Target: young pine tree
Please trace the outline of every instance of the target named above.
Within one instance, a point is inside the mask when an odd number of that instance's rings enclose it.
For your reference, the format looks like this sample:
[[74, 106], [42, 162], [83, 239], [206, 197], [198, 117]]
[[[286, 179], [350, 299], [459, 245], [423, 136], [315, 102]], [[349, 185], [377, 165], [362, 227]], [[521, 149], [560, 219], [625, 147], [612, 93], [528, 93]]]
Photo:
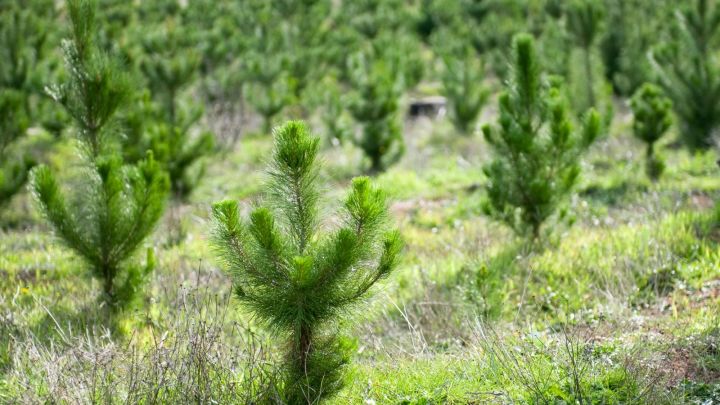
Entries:
[[255, 208], [247, 221], [241, 219], [236, 201], [224, 201], [214, 205], [213, 214], [216, 224], [214, 242], [217, 252], [233, 279], [235, 295], [245, 308], [277, 335], [287, 339], [285, 395], [288, 404], [314, 403], [337, 392], [342, 387], [342, 371], [350, 356], [346, 341], [337, 336], [337, 327], [349, 310], [361, 304], [373, 285], [390, 274], [396, 266], [403, 244], [397, 230], [387, 230], [387, 211], [385, 194], [372, 186], [367, 177], [355, 178], [341, 210], [339, 230], [321, 236], [318, 184], [318, 162], [319, 138], [311, 136], [302, 122], [290, 122], [274, 131], [275, 144], [266, 188], [269, 200], [265, 206]]
[[18, 91], [6, 90], [0, 93], [0, 207], [6, 204], [24, 185], [32, 162], [30, 158], [13, 159], [9, 158], [15, 152], [11, 150], [13, 145], [26, 131], [29, 124], [29, 120], [25, 113], [24, 95]]
[[49, 131], [57, 135], [62, 131], [64, 118], [54, 104], [43, 92], [44, 82], [55, 75], [57, 62], [48, 45], [49, 41], [56, 34], [54, 8], [54, 2], [50, 0], [39, 0], [30, 2], [19, 0], [7, 0], [0, 3], [0, 66], [0, 93], [13, 92], [22, 94], [24, 111], [18, 113], [27, 117], [35, 124], [40, 124]]
[[606, 83], [601, 60], [598, 54], [598, 43], [603, 31], [605, 15], [605, 9], [601, 1], [595, 0], [571, 0], [566, 5], [566, 22], [569, 34], [575, 45], [576, 50], [571, 52], [570, 65], [568, 69], [569, 83], [568, 89], [571, 94], [571, 104], [575, 112], [579, 116], [586, 112], [590, 107], [602, 112], [605, 127], [609, 127], [613, 117], [612, 94], [612, 87]]
[[[294, 50], [288, 53], [288, 38], [280, 27], [279, 21], [285, 18], [279, 11], [275, 3], [259, 0], [245, 2], [246, 25], [253, 29], [246, 37], [247, 42], [242, 64], [242, 81], [244, 81], [245, 98], [263, 118], [262, 133], [269, 135], [272, 129], [274, 120], [293, 100], [294, 92], [299, 91], [303, 85], [298, 81], [299, 77], [309, 72], [300, 73], [309, 66], [301, 67], [295, 56], [291, 55], [294, 51], [304, 53], [309, 50]], [[293, 75], [298, 75], [293, 80]], [[289, 2], [292, 4], [300, 2]]]
[[450, 112], [449, 116], [455, 127], [462, 134], [471, 134], [475, 129], [475, 124], [482, 108], [487, 101], [489, 93], [482, 83], [484, 79], [484, 71], [483, 66], [478, 57], [473, 50], [464, 50], [454, 56], [448, 55], [443, 58], [445, 69], [442, 77], [443, 93], [448, 100]]
[[659, 83], [672, 101], [674, 110], [677, 115], [681, 139], [691, 149], [709, 148], [720, 124], [720, 70], [715, 49], [717, 35], [720, 30], [720, 7], [712, 0], [692, 0], [692, 6], [676, 13], [677, 23], [671, 40], [650, 53], [651, 62], [659, 78]]
[[145, 128], [145, 132], [148, 136], [148, 149], [153, 151], [158, 161], [162, 162], [170, 177], [172, 190], [175, 196], [182, 199], [187, 197], [198, 184], [204, 172], [204, 167], [200, 163], [196, 171], [191, 171], [202, 158], [212, 153], [214, 149], [214, 139], [211, 133], [203, 131], [194, 137], [192, 130], [195, 124], [201, 119], [203, 112], [202, 108], [188, 105], [182, 103], [181, 91], [192, 83], [200, 66], [201, 56], [185, 42], [189, 36], [185, 31], [171, 20], [155, 33], [144, 38], [143, 43], [144, 53], [141, 59], [140, 67], [147, 80], [152, 96], [160, 106], [162, 120], [152, 122], [152, 116], [145, 117], [150, 121]]
[[665, 164], [661, 157], [657, 155], [655, 148], [655, 144], [667, 131], [672, 123], [671, 111], [672, 107], [672, 103], [668, 98], [664, 96], [662, 89], [652, 84], [647, 83], [640, 87], [631, 100], [631, 107], [634, 115], [633, 128], [634, 135], [647, 144], [646, 154], [646, 174], [653, 180], [657, 180], [665, 169]]
[[483, 131], [496, 156], [484, 169], [488, 182], [487, 188], [488, 200], [485, 208], [490, 214], [503, 221], [519, 234], [531, 233], [535, 239], [539, 236], [542, 224], [565, 202], [577, 182], [580, 171], [579, 159], [582, 153], [592, 144], [599, 134], [600, 122], [598, 114], [592, 110], [586, 114], [582, 131], [575, 130], [570, 119], [567, 105], [559, 90], [544, 83], [536, 54], [533, 37], [522, 33], [514, 38], [512, 76], [507, 89], [500, 97], [499, 103], [500, 111], [499, 126], [484, 126]]
[[48, 89], [53, 98], [64, 107], [75, 122], [81, 159], [82, 179], [73, 183], [69, 202], [48, 166], [37, 166], [31, 173], [31, 186], [41, 210], [64, 243], [86, 262], [94, 276], [102, 282], [105, 302], [113, 308], [120, 308], [131, 301], [147, 274], [154, 267], [150, 250], [145, 267], [135, 263], [132, 259], [144, 240], [151, 232], [162, 213], [169, 185], [167, 176], [152, 156], [134, 166], [126, 166], [112, 146], [112, 122], [116, 112], [128, 97], [129, 83], [120, 66], [112, 57], [101, 52], [94, 44], [96, 4], [88, 0], [71, 0], [67, 2], [71, 23], [71, 39], [62, 42], [69, 74], [68, 82]]
[[404, 153], [404, 144], [401, 125], [398, 119], [399, 99], [402, 90], [398, 74], [380, 60], [368, 63], [360, 57], [358, 64], [352, 70], [352, 84], [354, 91], [350, 96], [349, 109], [354, 118], [362, 127], [362, 133], [353, 140], [363, 151], [370, 160], [370, 172], [375, 173], [383, 171], [402, 157]]

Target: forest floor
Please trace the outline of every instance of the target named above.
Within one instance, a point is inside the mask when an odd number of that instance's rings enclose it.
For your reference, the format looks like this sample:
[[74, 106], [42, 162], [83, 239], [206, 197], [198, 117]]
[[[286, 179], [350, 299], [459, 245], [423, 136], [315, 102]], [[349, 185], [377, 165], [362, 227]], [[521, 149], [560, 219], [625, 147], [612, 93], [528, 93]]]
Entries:
[[[406, 121], [407, 154], [398, 164], [376, 178], [376, 183], [390, 194], [393, 218], [408, 243], [401, 267], [374, 296], [369, 309], [349, 320], [345, 328], [358, 346], [346, 387], [331, 403], [403, 404], [551, 402], [581, 400], [597, 403], [720, 403], [720, 218], [714, 206], [720, 199], [720, 172], [715, 151], [693, 155], [673, 145], [673, 135], [662, 147], [669, 168], [659, 182], [651, 182], [643, 175], [643, 145], [632, 138], [628, 118], [617, 118], [609, 135], [597, 142], [584, 161], [582, 183], [570, 205], [573, 225], [550, 224], [542, 244], [529, 246], [480, 211], [488, 149], [480, 134], [459, 137], [445, 120]], [[219, 268], [208, 245], [210, 203], [226, 198], [239, 198], [247, 208], [260, 197], [264, 165], [272, 144], [270, 136], [244, 136], [233, 149], [209, 161], [205, 180], [186, 203], [173, 203], [152, 239], [158, 265], [148, 285], [142, 306], [111, 324], [97, 302], [98, 288], [74, 256], [61, 246], [37, 214], [28, 195], [20, 195], [0, 217], [0, 403], [123, 403], [131, 398], [172, 402], [192, 399], [198, 403], [247, 402], [271, 385], [275, 342], [232, 302], [230, 281]], [[326, 205], [331, 217], [352, 176], [361, 172], [362, 155], [352, 146], [328, 146], [323, 150]], [[64, 141], [50, 155], [51, 164], [65, 174], [72, 159], [71, 143]]]

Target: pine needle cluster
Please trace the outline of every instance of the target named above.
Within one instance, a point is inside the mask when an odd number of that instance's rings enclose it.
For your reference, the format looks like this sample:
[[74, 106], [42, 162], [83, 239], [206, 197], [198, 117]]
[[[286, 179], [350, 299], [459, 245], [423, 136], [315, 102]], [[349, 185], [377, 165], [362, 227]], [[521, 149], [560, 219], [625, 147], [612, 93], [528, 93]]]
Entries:
[[355, 178], [340, 212], [341, 224], [339, 229], [327, 235], [320, 234], [320, 221], [317, 156], [320, 144], [319, 138], [311, 136], [302, 122], [289, 122], [274, 131], [275, 143], [266, 189], [268, 199], [265, 205], [255, 208], [247, 221], [242, 219], [237, 202], [225, 201], [215, 204], [213, 210], [216, 226], [214, 242], [218, 255], [232, 277], [236, 297], [249, 312], [272, 332], [287, 339], [285, 395], [288, 403], [313, 403], [334, 393], [342, 387], [342, 367], [350, 360], [347, 340], [338, 337], [338, 324], [351, 309], [361, 303], [373, 285], [390, 274], [397, 264], [403, 244], [397, 230], [387, 230], [387, 207], [384, 193], [372, 186], [367, 177]]

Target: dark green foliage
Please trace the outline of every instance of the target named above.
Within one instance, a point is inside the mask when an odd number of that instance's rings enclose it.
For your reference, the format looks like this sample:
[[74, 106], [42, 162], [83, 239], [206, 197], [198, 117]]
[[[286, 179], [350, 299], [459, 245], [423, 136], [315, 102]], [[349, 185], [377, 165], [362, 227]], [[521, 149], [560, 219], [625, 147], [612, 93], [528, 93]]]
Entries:
[[647, 144], [646, 154], [646, 173], [651, 179], [656, 180], [663, 173], [665, 166], [664, 161], [655, 153], [655, 143], [665, 134], [672, 124], [672, 119], [671, 114], [672, 104], [670, 100], [664, 96], [662, 89], [652, 84], [645, 84], [636, 92], [631, 101], [631, 105], [634, 116], [633, 127], [634, 135]]
[[368, 62], [361, 57], [356, 60], [358, 62], [352, 70], [352, 84], [354, 92], [350, 95], [349, 109], [354, 118], [362, 127], [361, 135], [353, 140], [362, 149], [371, 162], [370, 171], [374, 173], [382, 171], [398, 160], [404, 154], [404, 145], [401, 126], [398, 116], [399, 100], [401, 93], [401, 86], [397, 72], [381, 61]]
[[488, 91], [483, 84], [484, 76], [484, 67], [476, 53], [468, 50], [456, 56], [447, 55], [444, 59], [445, 70], [442, 77], [443, 87], [443, 94], [447, 98], [449, 106], [449, 116], [458, 131], [462, 134], [471, 134], [474, 130], [475, 123], [489, 95]]
[[82, 155], [80, 179], [73, 183], [71, 199], [67, 199], [50, 169], [43, 165], [32, 170], [31, 185], [41, 210], [64, 243], [86, 262], [92, 273], [103, 284], [104, 300], [115, 308], [130, 302], [153, 265], [151, 251], [145, 266], [140, 266], [131, 260], [162, 214], [169, 185], [167, 176], [151, 154], [136, 166], [126, 166], [112, 147], [112, 123], [117, 111], [127, 99], [130, 90], [127, 79], [114, 59], [98, 50], [93, 41], [95, 33], [95, 3], [87, 0], [72, 0], [67, 2], [72, 24], [72, 39], [62, 42], [70, 74], [67, 82], [52, 89], [53, 97], [64, 106], [75, 122]]
[[714, 48], [720, 28], [720, 9], [713, 0], [694, 0], [691, 7], [677, 13], [672, 39], [660, 46], [651, 53], [651, 61], [658, 76], [659, 83], [673, 103], [673, 107], [677, 116], [681, 139], [689, 147], [694, 149], [711, 147], [712, 138], [720, 124], [720, 70]]
[[541, 225], [565, 202], [576, 184], [580, 173], [579, 159], [584, 151], [592, 144], [599, 134], [600, 122], [598, 114], [592, 110], [586, 114], [582, 130], [574, 130], [570, 119], [567, 105], [559, 90], [548, 85], [543, 80], [532, 37], [522, 33], [514, 39], [514, 59], [512, 65], [512, 78], [499, 100], [500, 114], [498, 127], [484, 126], [483, 131], [495, 154], [494, 160], [483, 169], [489, 180], [487, 187], [488, 197], [486, 208], [490, 214], [506, 223], [519, 234], [531, 233], [538, 238]]
[[336, 328], [348, 310], [361, 303], [373, 285], [387, 276], [396, 266], [403, 245], [398, 231], [386, 231], [387, 209], [384, 194], [372, 186], [369, 179], [364, 177], [354, 179], [340, 214], [342, 221], [339, 229], [325, 236], [320, 235], [320, 222], [317, 155], [319, 148], [319, 138], [312, 137], [302, 122], [290, 122], [274, 131], [275, 145], [266, 189], [268, 200], [266, 205], [255, 208], [247, 221], [241, 219], [237, 201], [226, 201], [214, 204], [213, 213], [216, 223], [214, 242], [219, 256], [233, 278], [235, 295], [242, 305], [269, 329], [287, 340], [285, 396], [288, 404], [312, 403], [336, 393], [342, 386], [342, 369], [349, 360], [350, 348], [348, 341], [337, 336]]

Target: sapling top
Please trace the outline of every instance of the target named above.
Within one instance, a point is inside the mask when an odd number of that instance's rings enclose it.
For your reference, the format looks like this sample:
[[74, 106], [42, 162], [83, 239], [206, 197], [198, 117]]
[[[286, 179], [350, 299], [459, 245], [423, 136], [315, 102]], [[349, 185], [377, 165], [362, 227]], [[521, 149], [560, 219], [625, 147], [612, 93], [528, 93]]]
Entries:
[[285, 357], [286, 382], [285, 393], [287, 403], [313, 403], [336, 392], [342, 385], [342, 368], [349, 358], [345, 342], [336, 335], [337, 326], [351, 308], [361, 305], [373, 285], [390, 274], [396, 266], [403, 244], [397, 230], [388, 230], [385, 193], [373, 187], [368, 177], [355, 178], [339, 214], [339, 229], [322, 235], [318, 174], [320, 169], [317, 159], [320, 139], [310, 135], [302, 122], [291, 121], [274, 130], [275, 144], [265, 189], [267, 194], [265, 203], [253, 209], [248, 220], [242, 220], [237, 202], [228, 200], [215, 204], [212, 211], [215, 223], [214, 245], [221, 260], [233, 279], [235, 295], [245, 308], [272, 331], [288, 340], [288, 351]]
[[518, 34], [514, 40], [512, 67], [512, 76], [499, 100], [500, 115], [497, 126], [484, 126], [483, 132], [494, 153], [494, 159], [484, 169], [488, 182], [487, 187], [488, 199], [485, 208], [490, 214], [503, 221], [520, 234], [530, 233], [538, 238], [541, 225], [564, 203], [577, 182], [580, 171], [579, 157], [597, 139], [600, 129], [600, 119], [598, 114], [592, 110], [585, 115], [582, 130], [574, 130], [566, 102], [558, 89], [551, 86], [543, 80], [532, 37], [526, 34]]
[[87, 0], [71, 0], [67, 2], [72, 24], [72, 39], [62, 42], [69, 74], [68, 82], [50, 89], [51, 94], [68, 112], [75, 122], [81, 154], [82, 181], [73, 183], [69, 202], [49, 167], [43, 165], [35, 168], [31, 174], [31, 185], [41, 210], [63, 242], [83, 260], [102, 283], [106, 302], [116, 308], [128, 303], [138, 290], [145, 275], [154, 267], [150, 250], [145, 267], [131, 260], [162, 214], [169, 185], [168, 177], [151, 155], [135, 166], [126, 166], [112, 146], [113, 133], [110, 128], [116, 112], [124, 103], [130, 90], [128, 83], [118, 64], [111, 56], [103, 54], [94, 44], [95, 24], [95, 2]]
[[634, 115], [633, 128], [633, 132], [636, 137], [645, 142], [647, 146], [646, 157], [646, 170], [647, 174], [651, 179], [655, 180], [664, 172], [665, 165], [661, 157], [657, 156], [655, 152], [655, 143], [665, 134], [672, 124], [672, 117], [671, 115], [672, 103], [664, 94], [661, 88], [652, 84], [647, 83], [641, 86], [631, 100], [631, 105]]

